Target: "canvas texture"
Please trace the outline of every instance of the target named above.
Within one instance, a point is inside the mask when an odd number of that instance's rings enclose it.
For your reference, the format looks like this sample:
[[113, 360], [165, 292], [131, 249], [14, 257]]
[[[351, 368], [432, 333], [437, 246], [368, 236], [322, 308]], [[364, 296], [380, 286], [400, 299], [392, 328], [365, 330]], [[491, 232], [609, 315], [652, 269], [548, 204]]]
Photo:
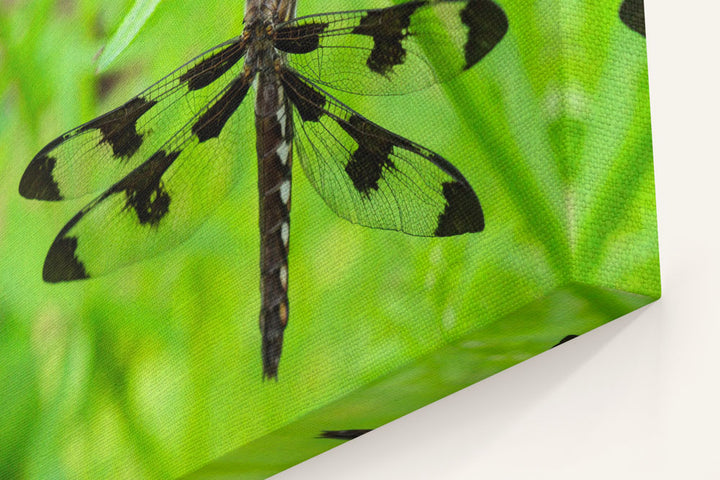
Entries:
[[[331, 50], [322, 35], [336, 17], [312, 17], [312, 25], [288, 30], [276, 46], [287, 50], [301, 76], [280, 76], [286, 104], [264, 118], [266, 136], [294, 128], [291, 211], [282, 143], [256, 143], [256, 89], [272, 97], [275, 88], [242, 81], [249, 53], [242, 43], [230, 44], [179, 80], [185, 90], [144, 90], [198, 54], [241, 34], [247, 7], [223, 0], [104, 1], [91, 2], [7, 2], [0, 4], [0, 386], [0, 478], [109, 478], [260, 479], [272, 475], [660, 298], [660, 284], [643, 0], [490, 0], [394, 2], [401, 7], [348, 16], [358, 48]], [[392, 7], [384, 0], [299, 0], [296, 16]], [[161, 121], [144, 124], [158, 92], [178, 96]], [[220, 105], [201, 121], [185, 115], [222, 99], [235, 105], [227, 117]], [[186, 143], [150, 143], [153, 136], [189, 131]], [[112, 123], [74, 128], [124, 104]], [[275, 189], [263, 197], [263, 177], [282, 171]], [[279, 208], [277, 230], [261, 227]], [[88, 140], [55, 140], [63, 131]], [[155, 165], [171, 165], [161, 179]], [[281, 332], [282, 353], [274, 349]]]

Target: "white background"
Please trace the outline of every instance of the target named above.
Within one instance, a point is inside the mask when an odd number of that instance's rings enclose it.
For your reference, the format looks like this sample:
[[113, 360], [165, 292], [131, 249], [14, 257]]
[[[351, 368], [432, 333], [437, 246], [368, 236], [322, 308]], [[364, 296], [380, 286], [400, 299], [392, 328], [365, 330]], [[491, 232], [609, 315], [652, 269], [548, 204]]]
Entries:
[[718, 244], [720, 213], [720, 93], [720, 5], [708, 0], [645, 0], [663, 293], [662, 300], [501, 373], [276, 476], [277, 480], [372, 479], [584, 479], [720, 479], [720, 251]]

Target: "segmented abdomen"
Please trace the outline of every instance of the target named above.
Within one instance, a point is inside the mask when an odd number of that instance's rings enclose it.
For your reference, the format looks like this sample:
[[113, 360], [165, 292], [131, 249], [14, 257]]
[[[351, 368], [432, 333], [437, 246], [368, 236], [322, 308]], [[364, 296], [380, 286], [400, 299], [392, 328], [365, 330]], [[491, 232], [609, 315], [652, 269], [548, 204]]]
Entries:
[[258, 78], [258, 91], [256, 107], [256, 146], [258, 158], [258, 182], [259, 194], [261, 293], [260, 329], [262, 334], [263, 375], [267, 378], [276, 378], [282, 348], [283, 334], [289, 317], [288, 288], [288, 255], [290, 222], [292, 146], [293, 131], [291, 106], [276, 75], [260, 74]]

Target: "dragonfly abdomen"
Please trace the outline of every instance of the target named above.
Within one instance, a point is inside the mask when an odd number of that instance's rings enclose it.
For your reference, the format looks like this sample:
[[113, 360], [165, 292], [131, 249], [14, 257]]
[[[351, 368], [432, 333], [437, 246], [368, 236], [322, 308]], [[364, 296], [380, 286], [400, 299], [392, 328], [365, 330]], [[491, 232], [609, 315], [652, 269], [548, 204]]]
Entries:
[[262, 340], [263, 375], [267, 378], [276, 378], [282, 348], [283, 334], [289, 316], [288, 287], [288, 259], [291, 195], [292, 142], [293, 135], [291, 107], [276, 76], [273, 72], [268, 74], [260, 73], [258, 77], [256, 111], [256, 147], [258, 159], [258, 182], [259, 198], [261, 311], [259, 320]]

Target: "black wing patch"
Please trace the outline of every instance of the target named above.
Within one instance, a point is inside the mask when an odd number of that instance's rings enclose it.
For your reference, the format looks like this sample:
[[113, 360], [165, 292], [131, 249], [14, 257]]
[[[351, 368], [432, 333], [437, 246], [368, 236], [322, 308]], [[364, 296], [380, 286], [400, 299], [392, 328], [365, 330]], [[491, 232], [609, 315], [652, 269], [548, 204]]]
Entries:
[[348, 430], [323, 430], [316, 438], [330, 439], [345, 440], [352, 440], [373, 430], [371, 429], [352, 429]]
[[302, 17], [281, 25], [276, 30], [275, 47], [288, 53], [288, 65], [313, 82], [347, 92], [361, 94], [397, 94], [421, 89], [438, 82], [447, 80], [470, 68], [487, 55], [503, 37], [508, 29], [508, 21], [502, 9], [490, 0], [421, 0], [381, 9], [332, 13]]
[[282, 70], [281, 77], [286, 92], [296, 109], [301, 122], [296, 128], [296, 142], [300, 161], [310, 182], [331, 209], [342, 218], [368, 227], [395, 230], [418, 236], [448, 236], [481, 231], [484, 227], [483, 213], [477, 197], [467, 181], [455, 167], [437, 154], [371, 122], [292, 71]]
[[98, 276], [176, 246], [187, 239], [202, 223], [210, 212], [222, 201], [239, 177], [237, 157], [254, 144], [252, 114], [253, 102], [246, 100], [252, 75], [239, 76], [217, 94], [159, 149], [145, 161], [81, 210], [60, 232], [51, 246], [43, 267], [43, 279], [48, 282], [68, 281]]
[[619, 15], [621, 20], [631, 29], [645, 37], [646, 37], [644, 7], [643, 0], [624, 0], [620, 8]]
[[552, 347], [550, 348], [554, 348], [559, 346], [573, 339], [578, 337], [578, 335], [571, 334], [564, 337], [555, 345]]
[[62, 230], [56, 238], [49, 251], [44, 265], [43, 276], [44, 280], [51, 283], [70, 280], [83, 279], [89, 277], [84, 265], [76, 256], [76, 252], [78, 245], [78, 238], [67, 235], [94, 207], [113, 195], [124, 194], [126, 204], [122, 207], [123, 211], [133, 211], [140, 226], [146, 225], [153, 226], [159, 225], [160, 221], [168, 212], [171, 198], [160, 181], [165, 172], [179, 156], [180, 152], [168, 153], [164, 151], [159, 151], [153, 156], [76, 215]]
[[25, 198], [54, 201], [78, 197], [105, 189], [127, 175], [160, 149], [165, 142], [227, 85], [223, 77], [240, 75], [242, 66], [239, 61], [247, 51], [243, 38], [236, 38], [211, 49], [182, 66], [123, 105], [64, 134], [51, 142], [38, 153], [28, 166], [20, 181], [19, 192]]
[[429, 2], [417, 1], [382, 9], [369, 11], [361, 18], [357, 27], [353, 28], [351, 34], [370, 36], [373, 41], [373, 46], [366, 62], [369, 69], [381, 75], [387, 75], [395, 66], [404, 64], [407, 53], [402, 43], [410, 34], [409, 28], [412, 15], [422, 6], [427, 6]]

